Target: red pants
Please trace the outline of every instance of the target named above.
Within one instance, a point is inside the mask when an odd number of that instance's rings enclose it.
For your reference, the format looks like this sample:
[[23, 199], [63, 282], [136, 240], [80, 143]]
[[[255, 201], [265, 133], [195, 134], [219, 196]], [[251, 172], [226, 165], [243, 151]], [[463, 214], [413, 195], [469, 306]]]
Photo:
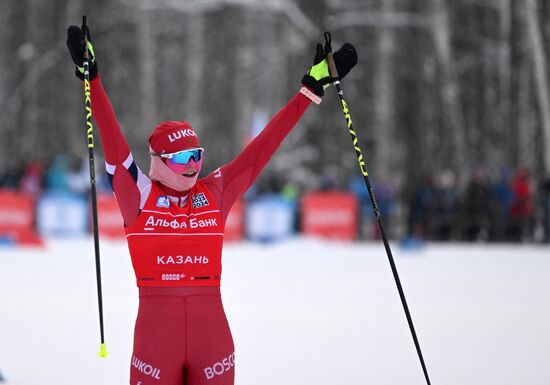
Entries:
[[130, 378], [130, 385], [234, 385], [235, 358], [233, 340], [222, 305], [219, 287], [139, 287], [140, 301], [134, 336], [134, 349], [131, 363]]

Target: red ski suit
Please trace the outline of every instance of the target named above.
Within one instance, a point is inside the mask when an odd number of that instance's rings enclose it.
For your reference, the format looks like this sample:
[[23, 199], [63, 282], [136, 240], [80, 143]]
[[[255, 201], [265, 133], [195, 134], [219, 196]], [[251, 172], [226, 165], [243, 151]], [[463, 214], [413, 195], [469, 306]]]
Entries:
[[111, 105], [98, 75], [91, 83], [92, 110], [99, 129], [105, 155], [106, 169], [123, 217], [131, 256], [139, 290], [140, 302], [135, 328], [133, 356], [131, 362], [130, 385], [233, 385], [234, 379], [235, 355], [233, 341], [220, 298], [221, 260], [224, 225], [230, 209], [237, 199], [249, 188], [278, 147], [303, 114], [312, 101], [299, 92], [275, 115], [260, 134], [231, 162], [222, 166], [204, 178], [199, 179], [192, 189], [183, 193], [175, 191], [149, 179], [135, 164], [128, 145], [120, 129]]

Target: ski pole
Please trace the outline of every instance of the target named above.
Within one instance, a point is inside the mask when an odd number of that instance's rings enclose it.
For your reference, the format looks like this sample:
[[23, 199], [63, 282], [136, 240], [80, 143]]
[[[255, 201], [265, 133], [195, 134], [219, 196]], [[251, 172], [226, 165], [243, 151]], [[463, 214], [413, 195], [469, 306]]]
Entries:
[[91, 99], [90, 85], [89, 64], [88, 39], [88, 31], [86, 23], [86, 16], [83, 16], [83, 20], [82, 29], [84, 37], [84, 55], [83, 59], [84, 77], [85, 110], [86, 112], [87, 142], [89, 161], [92, 207], [93, 229], [95, 253], [96, 276], [100, 327], [100, 337], [101, 341], [98, 355], [102, 358], [108, 357], [104, 337], [103, 312], [102, 289], [101, 280], [100, 257], [98, 230], [97, 201], [96, 193], [95, 176], [94, 144], [92, 118]]
[[368, 174], [366, 170], [365, 163], [359, 143], [357, 135], [353, 128], [350, 112], [342, 90], [337, 69], [333, 57], [331, 43], [331, 36], [330, 32], [325, 32], [325, 50], [331, 78], [338, 94], [343, 110], [349, 132], [350, 133], [359, 164], [368, 192], [372, 206], [390, 265], [398, 290], [408, 323], [427, 384], [431, 384], [418, 340], [402, 286], [400, 280], [390, 247], [389, 243], [386, 236], [380, 212]]

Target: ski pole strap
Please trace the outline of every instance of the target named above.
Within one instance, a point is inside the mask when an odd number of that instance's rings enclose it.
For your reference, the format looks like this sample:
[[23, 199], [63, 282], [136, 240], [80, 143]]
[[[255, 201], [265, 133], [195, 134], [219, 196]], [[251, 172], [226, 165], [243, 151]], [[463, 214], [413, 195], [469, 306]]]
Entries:
[[334, 60], [331, 44], [331, 35], [328, 31], [324, 33], [325, 39], [325, 44], [324, 48], [327, 59], [331, 81], [335, 83], [340, 81], [339, 80], [339, 76]]
[[300, 91], [299, 92], [307, 97], [311, 100], [317, 105], [321, 103], [321, 98], [313, 92], [308, 88], [304, 86], [300, 89]]
[[331, 41], [331, 35], [329, 31], [325, 31], [327, 32], [324, 32], [325, 42], [324, 51], [325, 49], [325, 54], [331, 53], [332, 52]]
[[82, 18], [83, 19], [81, 28], [83, 33], [84, 43], [84, 51], [83, 56], [84, 62], [88, 62], [89, 60], [89, 53], [88, 48], [89, 50], [88, 43], [88, 29], [86, 23], [86, 17], [84, 14]]

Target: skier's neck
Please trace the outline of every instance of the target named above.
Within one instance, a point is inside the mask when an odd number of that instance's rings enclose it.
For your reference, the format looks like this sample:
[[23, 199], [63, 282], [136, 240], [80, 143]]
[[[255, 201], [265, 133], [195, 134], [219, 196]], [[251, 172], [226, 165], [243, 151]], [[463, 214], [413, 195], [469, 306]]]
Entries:
[[175, 197], [182, 197], [188, 194], [189, 190], [182, 191], [178, 191], [171, 188], [161, 183], [159, 183], [159, 186], [162, 191], [167, 195]]

